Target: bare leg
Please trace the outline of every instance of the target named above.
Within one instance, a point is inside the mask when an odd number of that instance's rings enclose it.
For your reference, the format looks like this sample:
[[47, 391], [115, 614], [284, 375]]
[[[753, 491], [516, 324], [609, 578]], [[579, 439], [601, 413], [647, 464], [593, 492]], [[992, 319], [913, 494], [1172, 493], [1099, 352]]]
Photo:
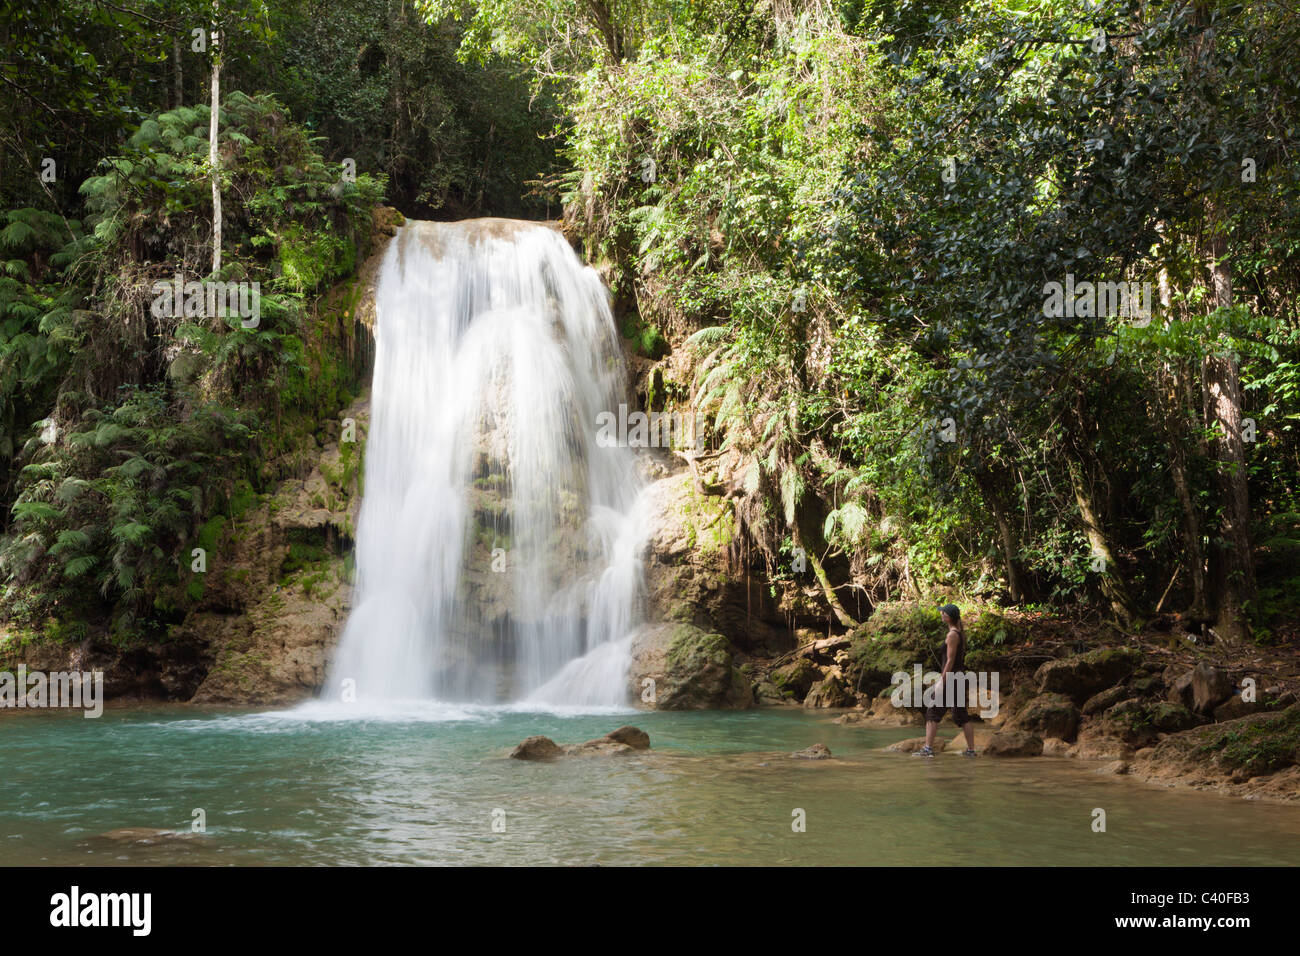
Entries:
[[966, 741], [966, 749], [973, 751], [974, 749], [974, 742], [973, 723], [968, 721], [962, 728]]
[[926, 747], [933, 747], [938, 725], [938, 721], [926, 721]]

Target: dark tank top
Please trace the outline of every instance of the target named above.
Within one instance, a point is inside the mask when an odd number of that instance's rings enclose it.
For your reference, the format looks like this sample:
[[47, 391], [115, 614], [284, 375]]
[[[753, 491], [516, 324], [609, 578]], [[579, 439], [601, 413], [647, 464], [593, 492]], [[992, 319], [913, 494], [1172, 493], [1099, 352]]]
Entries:
[[[959, 642], [957, 651], [953, 665], [949, 670], [955, 672], [964, 670], [965, 639], [964, 632], [959, 630]], [[947, 653], [946, 636], [944, 641], [940, 646], [938, 655], [940, 662], [940, 668], [941, 672], [946, 663]]]

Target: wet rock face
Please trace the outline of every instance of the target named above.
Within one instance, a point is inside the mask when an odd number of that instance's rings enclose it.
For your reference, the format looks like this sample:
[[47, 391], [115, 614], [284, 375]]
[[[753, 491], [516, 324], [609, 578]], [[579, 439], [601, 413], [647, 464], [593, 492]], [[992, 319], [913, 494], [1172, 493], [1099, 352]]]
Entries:
[[[728, 553], [736, 534], [731, 500], [698, 493], [690, 471], [678, 471], [653, 482], [647, 491], [651, 525], [645, 555], [646, 612], [648, 620], [685, 623], [726, 637], [738, 650], [771, 658], [793, 649], [794, 643], [788, 623], [772, 600], [765, 586], [731, 566]], [[682, 463], [674, 459], [670, 464], [675, 468]]]
[[209, 556], [208, 584], [202, 604], [172, 631], [171, 639], [207, 649], [212, 661], [191, 699], [198, 703], [290, 704], [312, 697], [324, 685], [332, 652], [345, 626], [353, 595], [344, 558], [350, 549], [360, 503], [361, 464], [370, 411], [368, 397], [361, 397], [339, 415], [354, 422], [355, 441], [327, 441], [304, 478], [284, 481], [271, 501], [231, 524], [219, 554]]
[[632, 638], [629, 677], [629, 698], [653, 709], [672, 710], [718, 708], [725, 709], [744, 709], [753, 705], [754, 695], [750, 683], [739, 670], [732, 646], [722, 634], [704, 632], [691, 624], [654, 624], [643, 628]]
[[153, 700], [188, 701], [201, 684], [213, 663], [213, 654], [205, 641], [171, 640], [166, 643], [123, 648], [106, 641], [89, 638], [77, 644], [33, 644], [0, 657], [0, 671], [15, 671], [21, 663], [30, 671], [53, 673], [71, 671], [100, 671], [104, 674], [103, 695], [105, 700]]

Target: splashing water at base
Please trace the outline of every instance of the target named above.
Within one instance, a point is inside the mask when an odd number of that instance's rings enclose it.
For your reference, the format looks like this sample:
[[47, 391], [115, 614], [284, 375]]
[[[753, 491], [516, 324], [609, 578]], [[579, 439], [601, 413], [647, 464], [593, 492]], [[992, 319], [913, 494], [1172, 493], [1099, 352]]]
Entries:
[[356, 599], [325, 692], [336, 701], [352, 680], [358, 700], [530, 701], [558, 705], [618, 706], [627, 703], [628, 637], [639, 615], [645, 515], [635, 506], [642, 486], [631, 449], [597, 444], [597, 415], [624, 400], [625, 371], [606, 289], [557, 232], [542, 225], [487, 218], [452, 224], [413, 222], [401, 230], [386, 254], [377, 285], [377, 349], [363, 501], [358, 526]]

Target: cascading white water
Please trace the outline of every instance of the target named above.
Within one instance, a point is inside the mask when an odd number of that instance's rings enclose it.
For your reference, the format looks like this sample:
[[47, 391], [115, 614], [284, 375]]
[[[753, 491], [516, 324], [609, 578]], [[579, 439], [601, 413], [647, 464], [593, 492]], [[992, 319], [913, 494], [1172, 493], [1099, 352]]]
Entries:
[[328, 694], [336, 695], [350, 679], [360, 700], [531, 701], [547, 704], [620, 705], [626, 703], [627, 638], [638, 617], [645, 520], [636, 504], [642, 485], [632, 450], [597, 443], [597, 416], [624, 401], [625, 371], [606, 289], [557, 232], [536, 224], [485, 218], [452, 224], [411, 222], [399, 232], [386, 255], [377, 286], [377, 345], [363, 499], [358, 526], [354, 607], [332, 666]]

